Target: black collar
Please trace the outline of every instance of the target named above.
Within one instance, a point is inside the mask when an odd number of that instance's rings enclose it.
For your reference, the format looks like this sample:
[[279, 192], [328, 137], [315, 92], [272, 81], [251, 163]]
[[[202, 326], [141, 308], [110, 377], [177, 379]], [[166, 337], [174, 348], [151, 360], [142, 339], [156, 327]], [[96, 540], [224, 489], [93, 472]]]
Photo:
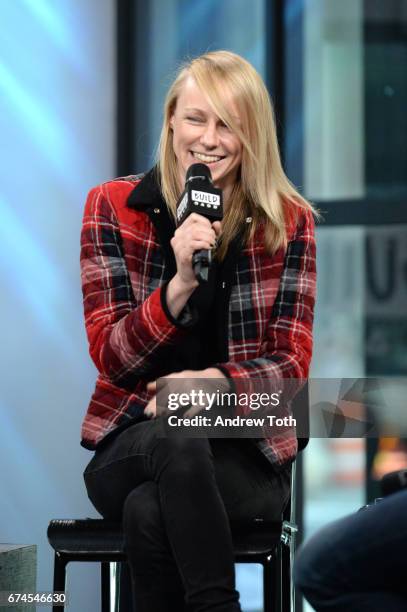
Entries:
[[158, 180], [156, 167], [154, 167], [144, 175], [142, 179], [132, 191], [128, 197], [127, 204], [130, 208], [147, 212], [149, 208], [163, 208], [167, 209], [166, 203], [164, 201], [161, 192]]
[[146, 173], [142, 179], [132, 191], [127, 200], [127, 206], [134, 209], [144, 212], [148, 215], [155, 228], [159, 242], [163, 250], [165, 261], [165, 278], [171, 278], [176, 272], [176, 266], [175, 257], [171, 246], [170, 241], [174, 234], [176, 228], [174, 219], [167, 205], [162, 196], [160, 186], [158, 180], [156, 167]]

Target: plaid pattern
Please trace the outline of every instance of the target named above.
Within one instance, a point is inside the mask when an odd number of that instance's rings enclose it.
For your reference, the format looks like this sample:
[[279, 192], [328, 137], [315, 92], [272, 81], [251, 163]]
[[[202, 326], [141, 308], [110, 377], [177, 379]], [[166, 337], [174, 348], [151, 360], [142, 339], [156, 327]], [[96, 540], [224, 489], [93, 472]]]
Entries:
[[[170, 320], [162, 303], [162, 287], [166, 280], [165, 259], [150, 215], [161, 214], [152, 195], [148, 212], [128, 206], [128, 198], [140, 180], [140, 176], [123, 178], [108, 182], [91, 190], [86, 201], [81, 240], [81, 263], [85, 318], [91, 356], [100, 374], [82, 428], [82, 444], [91, 450], [109, 432], [141, 413], [147, 403], [146, 382], [152, 378], [155, 365], [163, 350], [178, 342], [188, 331], [187, 327]], [[279, 250], [272, 258], [264, 252], [261, 230], [240, 254], [233, 278], [229, 306], [228, 345], [229, 361], [217, 365], [233, 382], [237, 391], [248, 392], [252, 380], [254, 389], [257, 380], [307, 379], [312, 352], [312, 327], [316, 280], [314, 226], [312, 214], [306, 211], [290, 232], [288, 248]], [[294, 429], [255, 442], [271, 463], [279, 465], [295, 458], [297, 443]]]

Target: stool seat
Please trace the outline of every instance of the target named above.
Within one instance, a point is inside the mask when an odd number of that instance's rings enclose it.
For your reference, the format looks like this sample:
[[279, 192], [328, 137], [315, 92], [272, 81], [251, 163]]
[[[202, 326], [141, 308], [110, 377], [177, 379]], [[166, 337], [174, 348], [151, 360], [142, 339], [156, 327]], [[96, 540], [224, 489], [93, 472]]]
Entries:
[[[54, 550], [61, 555], [66, 555], [77, 560], [81, 557], [88, 559], [92, 556], [115, 556], [119, 560], [125, 560], [124, 543], [121, 523], [102, 519], [88, 519], [55, 519], [50, 522], [47, 533], [49, 543]], [[236, 560], [248, 560], [254, 557], [262, 557], [274, 554], [275, 548], [279, 543], [281, 535], [281, 522], [276, 523], [259, 520], [245, 522], [231, 523], [232, 535]]]
[[[54, 591], [65, 591], [66, 565], [72, 561], [101, 563], [102, 612], [110, 612], [110, 563], [122, 562], [126, 560], [122, 527], [120, 523], [103, 519], [54, 519], [49, 523], [47, 534], [50, 545], [55, 550], [54, 569]], [[264, 569], [263, 575], [265, 612], [281, 610], [281, 544], [282, 522], [273, 523], [258, 519], [254, 521], [231, 523], [231, 528], [236, 562], [262, 564]], [[54, 607], [52, 612], [61, 612], [61, 608]]]
[[111, 554], [120, 556], [125, 559], [123, 536], [122, 528], [120, 523], [101, 519], [88, 519], [58, 519], [52, 520], [49, 524], [47, 532], [48, 540], [53, 549], [60, 554], [74, 555]]
[[280, 543], [282, 528], [282, 522], [270, 522], [259, 519], [253, 521], [241, 522], [237, 523], [231, 522], [231, 529], [235, 558], [237, 562], [248, 562], [255, 563], [257, 558], [260, 563], [267, 557], [272, 556], [274, 557], [276, 549]]

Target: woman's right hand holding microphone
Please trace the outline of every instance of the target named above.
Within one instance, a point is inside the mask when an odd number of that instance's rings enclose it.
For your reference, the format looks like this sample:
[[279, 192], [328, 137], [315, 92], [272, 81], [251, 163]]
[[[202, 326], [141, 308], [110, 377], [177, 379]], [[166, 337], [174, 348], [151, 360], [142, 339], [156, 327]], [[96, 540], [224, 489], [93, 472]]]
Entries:
[[194, 253], [202, 249], [206, 249], [210, 250], [214, 247], [221, 232], [221, 222], [217, 221], [212, 223], [206, 218], [196, 213], [192, 213], [176, 230], [170, 243], [175, 255], [177, 270], [176, 274], [171, 280], [167, 288], [167, 304], [172, 316], [177, 317], [180, 313], [193, 292], [199, 284], [195, 276], [192, 265], [192, 258]]

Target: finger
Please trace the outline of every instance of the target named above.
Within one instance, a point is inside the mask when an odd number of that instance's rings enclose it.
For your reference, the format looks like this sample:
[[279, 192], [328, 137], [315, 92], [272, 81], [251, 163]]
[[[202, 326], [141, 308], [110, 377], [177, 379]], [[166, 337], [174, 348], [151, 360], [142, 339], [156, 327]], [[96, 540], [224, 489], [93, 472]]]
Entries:
[[216, 221], [212, 223], [212, 228], [213, 228], [215, 232], [217, 237], [219, 237], [222, 231], [222, 224], [220, 221]]
[[210, 241], [203, 239], [193, 239], [188, 247], [188, 250], [191, 250], [192, 253], [199, 249], [212, 249], [215, 245], [215, 239], [212, 240], [214, 241]]
[[175, 233], [190, 229], [193, 227], [198, 226], [206, 228], [211, 228], [211, 222], [205, 217], [201, 215], [196, 213], [192, 213], [192, 214], [188, 216], [178, 228], [177, 228]]
[[144, 410], [144, 414], [149, 418], [155, 418], [156, 416], [156, 396], [154, 396], [148, 403], [145, 407]]
[[211, 226], [211, 222], [205, 217], [204, 216], [194, 212], [188, 216], [184, 223], [187, 225], [193, 225], [198, 224], [203, 226], [210, 227]]
[[171, 245], [173, 249], [174, 254], [179, 257], [184, 255], [188, 258], [194, 251], [200, 248], [210, 249], [214, 248], [216, 243], [216, 239], [215, 235], [209, 238], [203, 237], [189, 237], [185, 239]]
[[184, 241], [184, 243], [180, 243], [178, 247], [174, 249], [174, 253], [190, 255], [198, 248], [212, 248], [215, 244], [216, 239], [210, 240], [203, 238], [198, 238], [191, 238], [187, 241]]
[[211, 228], [192, 228], [187, 234], [186, 232], [186, 237], [190, 237], [193, 239], [205, 239], [209, 241], [213, 241], [216, 237], [216, 235], [215, 231]]
[[205, 407], [202, 404], [201, 406], [195, 405], [197, 406], [192, 406], [186, 411], [185, 412], [183, 416], [186, 418], [191, 418], [197, 415], [202, 411], [203, 411]]
[[178, 253], [176, 251], [176, 257], [179, 262], [184, 265], [190, 265], [192, 262], [192, 257], [195, 251], [200, 251], [198, 250], [205, 249], [210, 250], [212, 247], [205, 241], [194, 241], [190, 246], [182, 248]]
[[172, 238], [171, 246], [176, 247], [178, 243], [183, 244], [190, 241], [191, 239], [196, 240], [196, 239], [203, 240], [207, 240], [213, 243], [216, 237], [216, 232], [210, 228], [194, 227], [181, 232]]
[[147, 390], [150, 392], [155, 392], [156, 390], [156, 385], [157, 387], [156, 381], [152, 381], [147, 383]]

